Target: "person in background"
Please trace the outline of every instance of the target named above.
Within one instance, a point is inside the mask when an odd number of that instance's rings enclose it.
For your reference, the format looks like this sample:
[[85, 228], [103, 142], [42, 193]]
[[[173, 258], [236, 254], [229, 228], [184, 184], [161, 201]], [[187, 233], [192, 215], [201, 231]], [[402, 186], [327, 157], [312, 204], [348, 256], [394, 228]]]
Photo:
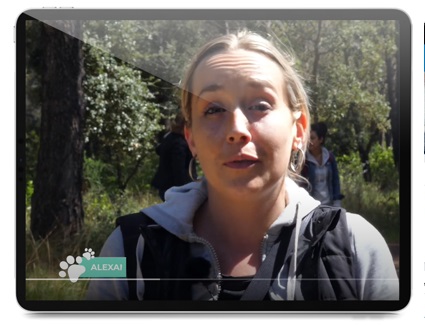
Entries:
[[311, 125], [309, 146], [306, 155], [306, 161], [301, 174], [308, 180], [309, 184], [308, 188], [311, 196], [325, 205], [340, 207], [343, 196], [340, 191], [340, 182], [336, 159], [332, 152], [328, 150], [324, 145], [327, 132], [327, 125], [323, 122], [319, 122]]
[[171, 124], [171, 130], [164, 137], [160, 144], [156, 148], [156, 152], [159, 156], [159, 164], [157, 170], [151, 183], [151, 185], [158, 189], [159, 196], [165, 202], [165, 192], [170, 188], [174, 186], [180, 186], [190, 182], [197, 177], [196, 172], [195, 165], [190, 163], [192, 158], [192, 155], [184, 136], [184, 117], [179, 113]]

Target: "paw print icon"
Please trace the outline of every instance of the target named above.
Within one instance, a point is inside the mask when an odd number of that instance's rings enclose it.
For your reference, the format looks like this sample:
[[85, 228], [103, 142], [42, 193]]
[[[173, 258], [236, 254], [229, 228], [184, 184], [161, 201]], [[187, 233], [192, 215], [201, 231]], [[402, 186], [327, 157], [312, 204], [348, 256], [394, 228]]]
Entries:
[[86, 270], [85, 266], [81, 265], [83, 261], [83, 258], [87, 260], [91, 260], [91, 259], [95, 258], [95, 252], [90, 248], [85, 248], [85, 252], [81, 255], [84, 257], [79, 256], [75, 257], [71, 255], [67, 256], [66, 260], [60, 262], [59, 265], [61, 269], [59, 273], [60, 277], [64, 278], [68, 276], [70, 281], [74, 283], [78, 281], [79, 278]]

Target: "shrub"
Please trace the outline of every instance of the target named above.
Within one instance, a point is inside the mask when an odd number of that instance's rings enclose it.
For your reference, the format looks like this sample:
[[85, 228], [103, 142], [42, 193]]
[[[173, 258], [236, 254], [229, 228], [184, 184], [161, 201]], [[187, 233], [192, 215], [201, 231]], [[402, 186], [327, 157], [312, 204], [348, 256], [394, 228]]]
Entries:
[[[394, 181], [384, 181], [386, 174], [390, 176], [390, 171], [389, 164], [385, 164], [382, 172], [379, 167], [380, 160], [374, 157], [375, 153], [371, 157], [373, 171], [374, 181], [368, 183], [364, 181], [362, 174], [362, 166], [358, 154], [345, 155], [338, 158], [338, 165], [340, 173], [341, 190], [345, 197], [342, 203], [344, 208], [351, 212], [360, 214], [375, 226], [381, 233], [388, 242], [397, 243], [399, 240], [399, 222], [400, 218], [399, 203], [398, 181], [396, 180], [397, 172], [394, 167], [390, 178]], [[377, 157], [387, 157], [381, 152], [376, 149]]]

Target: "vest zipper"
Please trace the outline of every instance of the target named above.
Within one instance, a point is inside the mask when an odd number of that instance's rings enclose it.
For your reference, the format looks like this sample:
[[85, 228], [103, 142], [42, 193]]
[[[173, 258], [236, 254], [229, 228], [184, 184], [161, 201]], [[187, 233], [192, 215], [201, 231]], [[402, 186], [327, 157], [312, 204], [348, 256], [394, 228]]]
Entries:
[[265, 249], [265, 244], [269, 236], [267, 233], [263, 236], [263, 238], [261, 243], [260, 250], [261, 261], [262, 263], [265, 259], [267, 255]]
[[[217, 289], [218, 289], [217, 293], [217, 297], [218, 297], [221, 291], [222, 275], [219, 260], [216, 252], [213, 246], [205, 239], [196, 235], [192, 235], [190, 236], [193, 241], [196, 241], [203, 244], [208, 247], [213, 256], [215, 264], [216, 264], [218, 273], [217, 274]], [[212, 297], [216, 300], [214, 296]]]
[[[218, 297], [221, 291], [222, 275], [219, 261], [218, 257], [214, 248], [208, 241], [201, 237], [191, 234], [193, 235], [190, 235], [191, 240], [201, 243], [208, 247], [213, 256], [218, 271], [217, 278], [217, 297]], [[265, 247], [266, 242], [269, 236], [267, 232], [263, 237], [260, 248], [261, 260], [261, 262], [263, 262], [266, 256]]]

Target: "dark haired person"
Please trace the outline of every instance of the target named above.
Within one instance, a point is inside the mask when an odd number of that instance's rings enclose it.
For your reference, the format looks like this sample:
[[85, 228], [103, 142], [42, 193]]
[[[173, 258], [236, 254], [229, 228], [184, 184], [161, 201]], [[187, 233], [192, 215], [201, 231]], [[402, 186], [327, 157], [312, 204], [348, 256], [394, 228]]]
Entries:
[[101, 256], [127, 256], [127, 281], [117, 280], [94, 281], [89, 285], [88, 299], [183, 300], [398, 300], [398, 280], [390, 252], [384, 240], [377, 230], [363, 218], [339, 208], [323, 207], [293, 180], [301, 168], [302, 153], [308, 141], [309, 121], [308, 100], [300, 79], [288, 58], [267, 40], [255, 34], [245, 33], [222, 36], [206, 44], [194, 58], [182, 83], [182, 108], [186, 121], [185, 136], [194, 159], [198, 160], [205, 176], [199, 181], [168, 190], [165, 203], [143, 209], [140, 213], [120, 218], [119, 225], [104, 244]]
[[[151, 183], [151, 185], [158, 189], [158, 193], [161, 199], [165, 202], [165, 192], [173, 186], [180, 186], [188, 183], [195, 179], [196, 179], [196, 170], [194, 164], [190, 164], [192, 156], [184, 136], [184, 119], [182, 115], [178, 114], [172, 123], [170, 130], [164, 137], [161, 142], [156, 148], [156, 152], [159, 156], [159, 164], [155, 174]], [[188, 172], [190, 168], [192, 172]]]
[[323, 204], [340, 207], [343, 196], [340, 191], [340, 182], [337, 164], [335, 157], [332, 152], [328, 150], [324, 145], [327, 133], [327, 125], [323, 122], [319, 122], [311, 125], [309, 146], [306, 155], [306, 160], [301, 174], [309, 181], [309, 193], [317, 200]]

